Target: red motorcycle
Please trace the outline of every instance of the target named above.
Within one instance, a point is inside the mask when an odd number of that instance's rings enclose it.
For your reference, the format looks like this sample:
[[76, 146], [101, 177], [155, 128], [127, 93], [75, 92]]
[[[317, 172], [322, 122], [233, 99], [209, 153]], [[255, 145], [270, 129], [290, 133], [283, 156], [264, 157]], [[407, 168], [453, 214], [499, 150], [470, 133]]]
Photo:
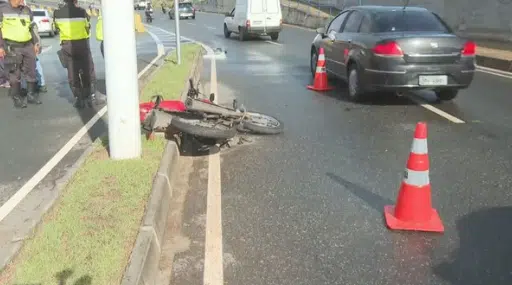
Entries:
[[224, 140], [228, 140], [234, 137], [238, 132], [268, 135], [274, 135], [284, 132], [283, 123], [274, 117], [256, 112], [249, 112], [243, 106], [239, 107], [235, 98], [232, 108], [221, 106], [213, 103], [215, 94], [211, 94], [209, 99], [198, 99], [199, 93], [190, 80], [190, 87], [187, 98], [185, 102], [178, 100], [165, 100], [160, 96], [154, 96], [150, 102], [140, 104], [140, 118], [143, 129], [147, 132], [159, 132], [184, 133], [201, 139], [208, 144], [214, 144]]

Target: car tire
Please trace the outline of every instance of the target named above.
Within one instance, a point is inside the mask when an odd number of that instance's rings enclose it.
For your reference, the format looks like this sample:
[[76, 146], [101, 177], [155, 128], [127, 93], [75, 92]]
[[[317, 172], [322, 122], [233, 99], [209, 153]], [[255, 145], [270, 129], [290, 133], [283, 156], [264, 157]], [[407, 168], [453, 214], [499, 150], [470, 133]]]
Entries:
[[450, 101], [456, 98], [458, 91], [457, 89], [443, 89], [435, 92], [436, 95], [439, 100], [444, 101]]
[[271, 33], [269, 34], [271, 38], [272, 41], [277, 41], [279, 36], [279, 33], [275, 32], [277, 33]]
[[357, 64], [353, 63], [349, 65], [348, 72], [348, 78], [347, 83], [348, 91], [348, 95], [351, 101], [356, 102], [362, 102], [365, 97], [364, 89], [362, 88], [361, 87], [360, 83], [360, 78], [357, 66]]
[[318, 55], [316, 49], [312, 49], [310, 59], [310, 70], [313, 78], [315, 77], [316, 71], [316, 67], [318, 59]]
[[241, 27], [239, 27], [239, 34], [238, 34], [240, 42], [241, 41], [245, 41], [246, 39], [246, 32], [245, 28]]
[[54, 31], [50, 31], [49, 33], [49, 37], [53, 38], [55, 35]]
[[224, 24], [224, 34], [225, 38], [230, 38], [231, 34], [231, 33], [228, 29], [226, 24]]

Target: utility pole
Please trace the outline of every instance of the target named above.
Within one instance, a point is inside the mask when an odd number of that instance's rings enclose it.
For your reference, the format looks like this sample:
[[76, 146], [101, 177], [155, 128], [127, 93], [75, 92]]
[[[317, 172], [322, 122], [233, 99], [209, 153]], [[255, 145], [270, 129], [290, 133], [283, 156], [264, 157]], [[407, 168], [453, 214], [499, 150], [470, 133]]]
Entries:
[[[180, 34], [179, 21], [180, 23], [179, 14], [179, 0], [174, 0], [175, 15], [174, 20], [175, 18], [175, 32], [176, 42], [177, 64], [180, 65], [181, 63], [181, 51]], [[118, 1], [120, 0], [116, 0]]]
[[141, 135], [139, 117], [139, 103], [136, 49], [134, 14], [133, 5], [125, 0], [101, 0], [104, 34], [105, 70], [108, 113], [108, 131], [110, 158], [116, 160], [138, 158], [141, 154]]

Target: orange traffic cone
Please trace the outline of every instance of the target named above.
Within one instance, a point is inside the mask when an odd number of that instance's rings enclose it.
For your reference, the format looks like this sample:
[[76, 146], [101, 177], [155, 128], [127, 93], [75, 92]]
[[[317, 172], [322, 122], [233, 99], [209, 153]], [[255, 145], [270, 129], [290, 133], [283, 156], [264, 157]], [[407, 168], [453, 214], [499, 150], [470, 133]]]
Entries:
[[397, 201], [395, 206], [385, 206], [384, 211], [386, 223], [389, 228], [393, 230], [407, 230], [437, 232], [444, 232], [444, 226], [436, 210], [432, 208], [431, 193], [431, 188], [429, 178], [429, 163], [427, 141], [427, 125], [423, 122], [419, 122], [416, 127], [414, 138], [403, 181], [399, 190]]
[[325, 65], [325, 61], [324, 48], [319, 48], [319, 53], [318, 57], [317, 64], [314, 81], [314, 85], [308, 85], [307, 88], [311, 90], [318, 91], [327, 91], [332, 90], [335, 88], [328, 86], [328, 82]]

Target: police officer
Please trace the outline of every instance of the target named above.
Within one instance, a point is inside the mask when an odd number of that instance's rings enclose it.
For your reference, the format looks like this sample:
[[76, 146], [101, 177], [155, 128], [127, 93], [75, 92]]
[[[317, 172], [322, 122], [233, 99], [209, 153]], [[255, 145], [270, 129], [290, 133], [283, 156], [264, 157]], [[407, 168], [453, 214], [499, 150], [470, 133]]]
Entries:
[[96, 40], [101, 42], [100, 45], [100, 50], [103, 58], [104, 56], [104, 52], [103, 33], [103, 22], [101, 12], [100, 12], [98, 16], [98, 19], [96, 25]]
[[67, 69], [68, 73], [68, 82], [75, 98], [76, 98], [75, 107], [80, 108], [87, 106], [92, 107], [93, 99], [98, 104], [102, 104], [107, 101], [103, 98], [95, 98], [92, 92], [96, 93], [95, 86], [94, 63], [92, 59], [89, 42], [90, 34], [90, 18], [85, 9], [78, 7], [77, 0], [65, 0], [65, 5], [54, 11], [54, 21], [59, 32], [61, 44], [60, 57]]
[[[9, 74], [9, 80], [11, 87], [9, 94], [13, 99], [15, 108], [23, 108], [27, 107], [25, 99], [32, 104], [42, 104], [38, 97], [36, 82], [36, 54], [39, 53], [40, 42], [33, 18], [32, 12], [29, 7], [22, 5], [23, 0], [9, 0], [9, 2], [0, 4], [0, 57], [4, 58], [4, 62], [6, 70]], [[27, 96], [21, 94], [21, 75], [27, 82]]]

